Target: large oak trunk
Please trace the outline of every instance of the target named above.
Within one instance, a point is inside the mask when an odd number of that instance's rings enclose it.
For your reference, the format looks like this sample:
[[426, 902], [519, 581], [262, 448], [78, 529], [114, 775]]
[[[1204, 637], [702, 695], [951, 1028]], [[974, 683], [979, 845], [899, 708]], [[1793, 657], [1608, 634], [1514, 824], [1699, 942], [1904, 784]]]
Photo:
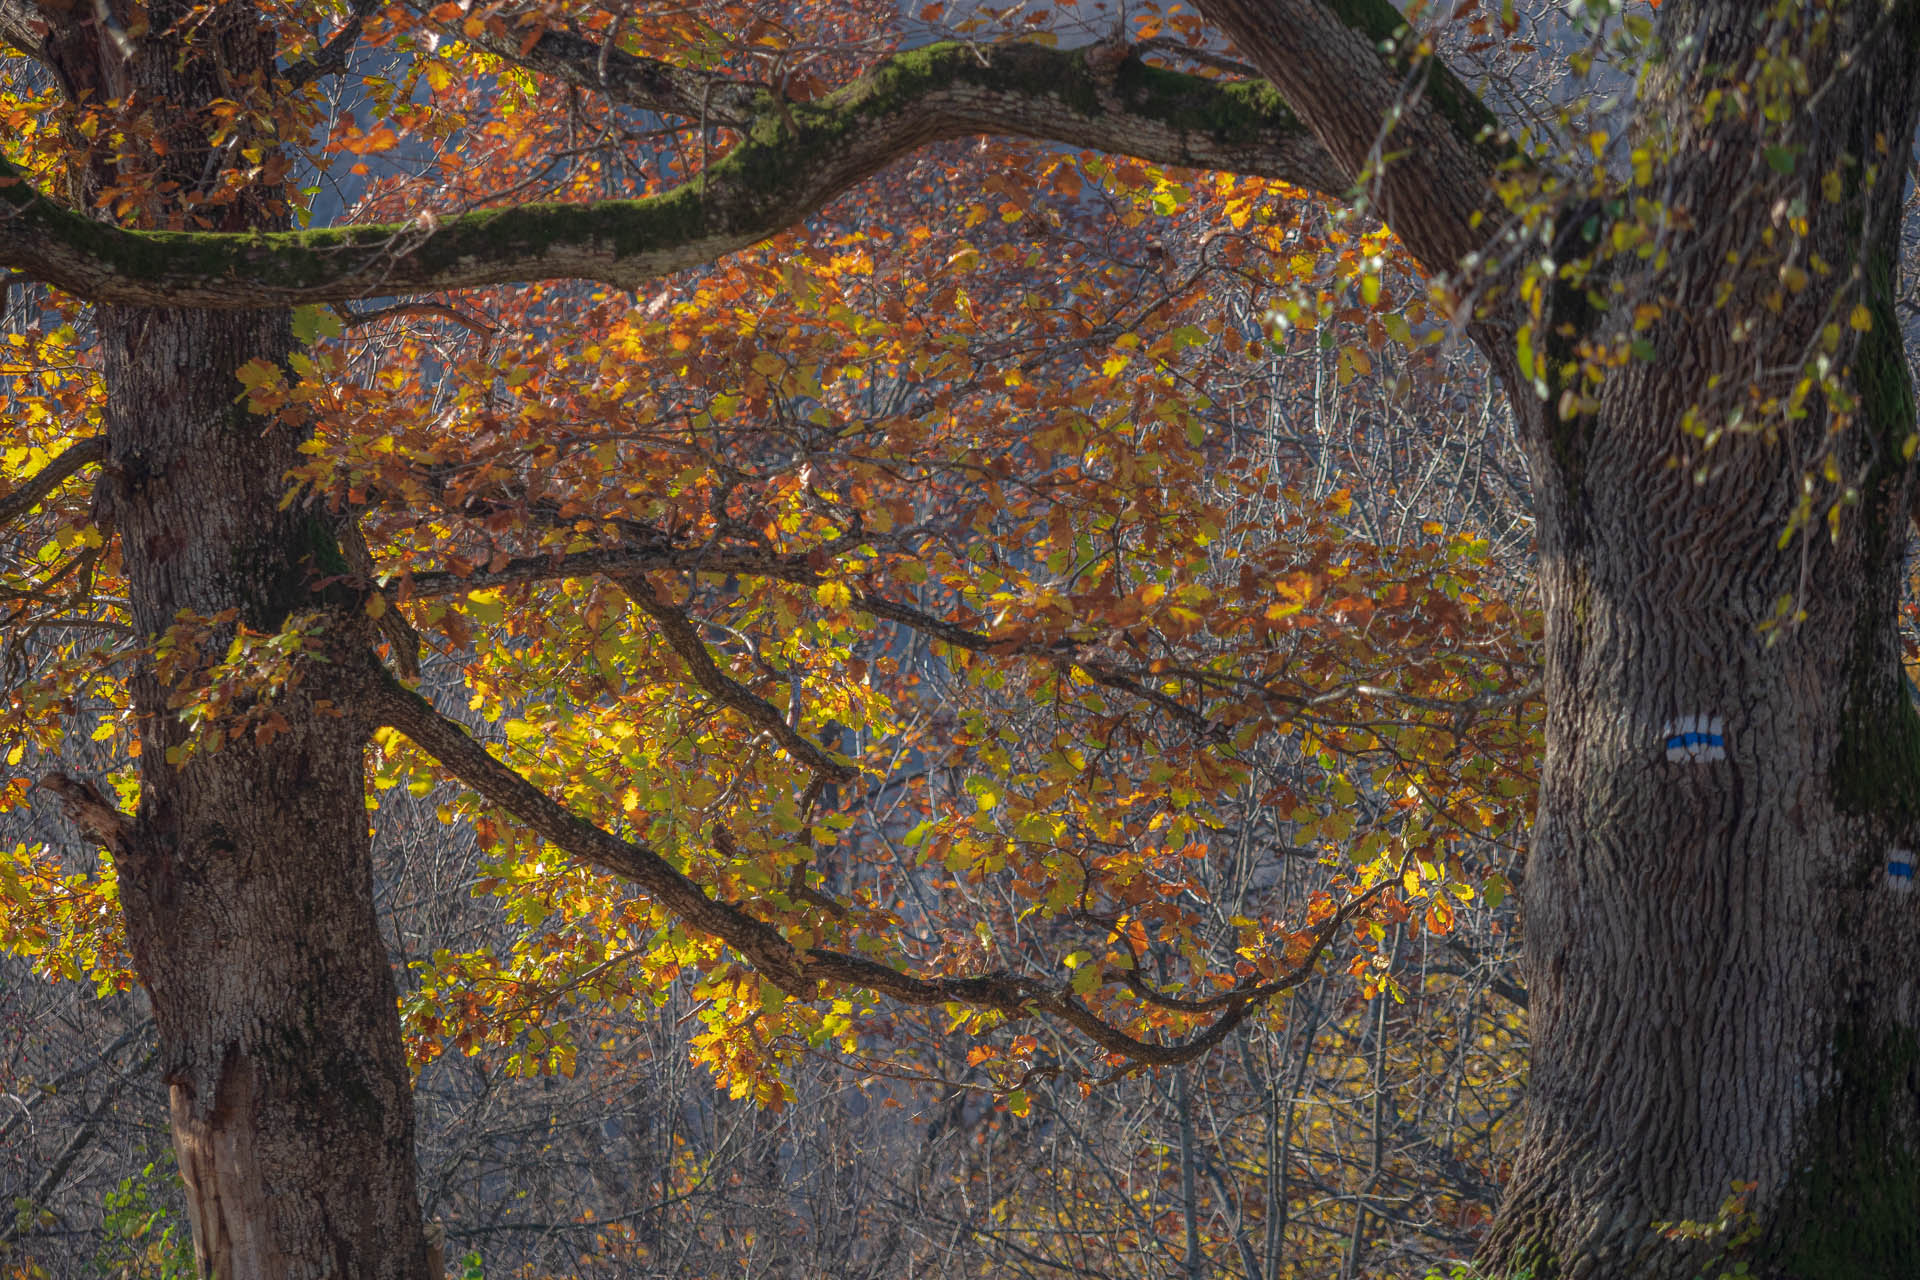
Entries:
[[[1598, 530], [1549, 552], [1541, 579], [1548, 612], [1548, 753], [1524, 896], [1533, 1052], [1525, 1146], [1490, 1253], [1501, 1266], [1545, 1277], [1690, 1277], [1734, 1243], [1726, 1233], [1701, 1248], [1675, 1246], [1651, 1228], [1656, 1222], [1713, 1221], [1726, 1198], [1754, 1183], [1751, 1207], [1770, 1236], [1727, 1255], [1756, 1261], [1756, 1275], [1854, 1277], [1920, 1274], [1920, 1174], [1915, 1042], [1920, 904], [1886, 868], [1911, 841], [1893, 775], [1916, 767], [1892, 629], [1902, 505], [1884, 491], [1834, 546], [1820, 536], [1784, 555], [1775, 546], [1793, 496], [1778, 451], [1750, 441], [1704, 486], [1667, 462], [1670, 432], [1617, 433], [1587, 467], [1580, 499]], [[1783, 595], [1797, 592], [1809, 616], [1770, 645], [1760, 627]], [[1724, 760], [1708, 741], [1667, 752], [1672, 727], [1724, 738]]]
[[[322, 651], [297, 659], [284, 689], [264, 681], [242, 693], [219, 722], [224, 744], [188, 738], [179, 709], [241, 628], [268, 634], [322, 606], [326, 578], [344, 573], [333, 529], [308, 507], [281, 508], [289, 471], [299, 460], [297, 430], [245, 410], [235, 372], [252, 360], [283, 365], [293, 347], [287, 313], [101, 308], [96, 317], [104, 349], [109, 454], [101, 497], [119, 536], [137, 635], [154, 647], [173, 630], [170, 666], [143, 652], [133, 679], [140, 747], [140, 808], [118, 851], [129, 946], [153, 1006], [177, 1152], [202, 1273], [228, 1280], [322, 1277], [420, 1279], [429, 1267], [414, 1184], [411, 1096], [387, 954], [374, 917], [363, 769], [367, 725], [328, 700], [328, 663], [360, 659], [367, 641], [339, 612], [317, 634]], [[251, 6], [223, 5], [208, 15], [183, 5], [154, 4], [148, 34], [130, 59], [100, 29], [97, 48], [75, 39], [58, 49], [69, 84], [121, 83], [135, 106], [164, 122], [166, 145], [146, 219], [163, 226], [210, 189], [209, 105], [273, 74], [274, 41]], [[262, 189], [200, 206], [232, 229], [288, 225], [279, 191]], [[93, 179], [127, 176], [104, 156]]]
[[[411, 1096], [387, 954], [374, 918], [363, 772], [364, 726], [326, 703], [325, 667], [310, 662], [298, 687], [279, 693], [237, 740], [167, 762], [186, 740], [172, 700], [194, 677], [161, 680], [145, 661], [134, 682], [140, 725], [141, 804], [120, 874], [131, 951], [152, 1002], [201, 1269], [224, 1280], [291, 1277], [419, 1278], [427, 1263], [413, 1176]], [[100, 318], [107, 355], [113, 501], [139, 634], [156, 640], [184, 618], [224, 618], [203, 639], [208, 657], [221, 658], [235, 622], [272, 632], [328, 571], [332, 534], [310, 513], [277, 509], [296, 439], [232, 403], [237, 384], [222, 373], [255, 358], [283, 359], [289, 345], [285, 314], [106, 310]]]
[[[1674, 268], [1653, 279], [1679, 305], [1651, 333], [1656, 355], [1607, 375], [1597, 413], [1564, 420], [1524, 390], [1518, 397], [1536, 443], [1546, 633], [1547, 758], [1524, 896], [1533, 1052], [1525, 1146], [1485, 1257], [1492, 1275], [1689, 1280], [1746, 1262], [1756, 1277], [1844, 1278], [1920, 1275], [1920, 902], [1888, 864], [1910, 864], [1920, 806], [1920, 733], [1900, 669], [1895, 624], [1906, 538], [1913, 405], [1892, 302], [1902, 158], [1913, 131], [1913, 17], [1872, 3], [1853, 4], [1824, 46], [1795, 23], [1768, 27], [1754, 5], [1696, 4], [1673, 16], [1699, 43], [1673, 59], [1665, 105], [1681, 134], [1665, 193], [1690, 222]], [[1764, 141], [1748, 124], [1700, 122], [1701, 88], [1717, 74], [1748, 75], [1766, 53], [1802, 57], [1820, 91], [1795, 128], [1804, 148], [1791, 175], [1758, 163]], [[1779, 411], [1830, 323], [1858, 414], [1838, 428], [1817, 392], [1800, 418]], [[1710, 430], [1742, 405], [1759, 428], [1708, 441], [1681, 428], [1690, 408]], [[1681, 1224], [1710, 1225], [1738, 1191], [1750, 1216], [1702, 1240]], [[1620, 322], [1562, 304], [1563, 339]], [[1783, 272], [1819, 258], [1836, 268], [1795, 294]], [[1782, 547], [1810, 475], [1814, 521]], [[1851, 485], [1859, 495], [1829, 528], [1826, 504]], [[1803, 238], [1790, 233], [1796, 198], [1812, 220]], [[1770, 325], [1738, 338], [1737, 320], [1758, 312]], [[1857, 304], [1872, 317], [1867, 334], [1847, 324]], [[1831, 171], [1844, 179], [1837, 200], [1820, 182]], [[1748, 387], [1783, 398], [1770, 414]], [[1840, 484], [1820, 478], [1831, 447]]]

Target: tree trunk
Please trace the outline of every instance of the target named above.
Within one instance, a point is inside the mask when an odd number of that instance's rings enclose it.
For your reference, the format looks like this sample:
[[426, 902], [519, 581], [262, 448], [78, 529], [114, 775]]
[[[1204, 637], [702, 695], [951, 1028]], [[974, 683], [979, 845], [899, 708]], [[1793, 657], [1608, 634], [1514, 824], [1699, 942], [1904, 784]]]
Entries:
[[[367, 637], [335, 621], [319, 633], [328, 651], [295, 659], [287, 689], [246, 689], [219, 724], [235, 731], [223, 746], [188, 742], [177, 703], [201, 678], [189, 657], [197, 640], [201, 662], [223, 659], [238, 627], [270, 634], [323, 602], [322, 579], [345, 572], [332, 528], [307, 508], [280, 509], [301, 433], [238, 406], [235, 371], [253, 359], [283, 365], [293, 347], [286, 311], [220, 312], [103, 307], [97, 312], [107, 390], [104, 510], [117, 529], [137, 634], [152, 645], [182, 624], [173, 670], [142, 652], [131, 684], [139, 723], [140, 804], [117, 859], [130, 949], [152, 1003], [201, 1272], [224, 1279], [319, 1277], [421, 1279], [429, 1262], [414, 1186], [411, 1095], [389, 962], [375, 922], [363, 772], [367, 725], [328, 701], [327, 663], [363, 659]], [[162, 225], [195, 208], [181, 197], [210, 191], [209, 105], [273, 74], [274, 41], [250, 6], [153, 5], [145, 38], [128, 57], [99, 23], [61, 48], [68, 87], [103, 77], [160, 120], [166, 144], [147, 220]], [[285, 228], [289, 218], [276, 188], [200, 205], [228, 229]], [[109, 156], [93, 177], [127, 179]]]
[[[1645, 115], [1682, 120], [1664, 194], [1691, 224], [1672, 266], [1650, 281], [1678, 304], [1650, 333], [1655, 355], [1606, 374], [1597, 412], [1565, 420], [1524, 388], [1515, 397], [1535, 442], [1546, 637], [1547, 755], [1524, 897], [1533, 1054], [1524, 1148], [1483, 1260], [1494, 1277], [1689, 1280], [1747, 1262], [1753, 1276], [1839, 1279], [1920, 1274], [1920, 904], [1888, 866], [1915, 844], [1920, 808], [1920, 730], [1900, 669], [1896, 617], [1906, 536], [1914, 410], [1892, 299], [1902, 168], [1914, 125], [1914, 21], [1908, 6], [1844, 5], [1832, 40], [1810, 40], [1799, 16], [1769, 28], [1751, 4], [1668, 5], [1671, 29], [1692, 34]], [[1797, 102], [1792, 173], [1758, 161], [1775, 138], [1744, 122], [1700, 123], [1701, 88], [1717, 75], [1751, 75], [1767, 56], [1802, 58], [1817, 96]], [[1838, 428], [1816, 393], [1798, 420], [1748, 398], [1749, 385], [1785, 398], [1834, 323], [1859, 414]], [[1750, 1218], [1703, 1240], [1655, 1224], [1712, 1223], [1729, 1196], [1746, 1189]], [[1620, 306], [1594, 317], [1569, 290], [1553, 320], [1590, 335], [1624, 323]], [[1827, 449], [1858, 497], [1829, 532], [1822, 468]], [[1738, 405], [1767, 429], [1734, 430], [1710, 445], [1681, 426], [1690, 408], [1718, 427]], [[1807, 475], [1815, 476], [1812, 524], [1781, 549]], [[1787, 267], [1838, 264], [1799, 293], [1781, 287]], [[1798, 199], [1812, 221], [1802, 237], [1789, 234]], [[1767, 326], [1741, 339], [1734, 325], [1756, 314]], [[1856, 304], [1872, 319], [1866, 334], [1847, 324]]]
[[[410, 1080], [402, 1054], [396, 995], [373, 907], [363, 770], [364, 725], [327, 706], [324, 667], [262, 707], [238, 740], [167, 763], [186, 738], [170, 699], [177, 689], [144, 660], [134, 682], [140, 729], [141, 802], [119, 882], [131, 949], [152, 1002], [171, 1099], [173, 1132], [203, 1274], [220, 1277], [422, 1277], [427, 1256], [414, 1186]], [[233, 610], [249, 629], [274, 631], [328, 566], [333, 534], [309, 512], [277, 510], [297, 438], [231, 403], [238, 384], [208, 371], [233, 369], [253, 358], [283, 359], [290, 345], [285, 314], [106, 309], [99, 319], [107, 354], [113, 502], [139, 635], [159, 639], [184, 613], [210, 618]], [[214, 627], [205, 647], [217, 659], [234, 633], [232, 623]], [[285, 729], [255, 736], [252, 729], [284, 722]]]

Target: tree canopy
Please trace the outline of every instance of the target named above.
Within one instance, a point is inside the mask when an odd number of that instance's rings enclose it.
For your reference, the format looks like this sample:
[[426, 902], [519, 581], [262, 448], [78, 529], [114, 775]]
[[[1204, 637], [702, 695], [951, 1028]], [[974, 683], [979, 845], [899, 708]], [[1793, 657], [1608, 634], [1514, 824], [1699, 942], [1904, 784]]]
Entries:
[[[1202, 1275], [1187, 1069], [1213, 1050], [1345, 1023], [1385, 1060], [1391, 1008], [1444, 1007], [1514, 929], [1510, 892], [1527, 882], [1533, 985], [1491, 976], [1505, 1004], [1539, 1010], [1546, 1045], [1519, 1173], [1489, 1146], [1474, 1184], [1513, 1179], [1488, 1265], [1582, 1276], [1633, 1249], [1661, 1277], [1730, 1247], [1679, 1229], [1755, 1186], [1763, 1220], [1867, 1212], [1852, 1184], [1807, 1191], [1780, 1150], [1732, 1142], [1592, 1208], [1582, 1170], [1634, 1164], [1583, 1135], [1630, 1113], [1655, 1049], [1574, 1095], [1685, 957], [1711, 971], [1684, 997], [1689, 1089], [1751, 1109], [1698, 1008], [1760, 931], [1668, 918], [1674, 883], [1731, 919], [1776, 903], [1796, 939], [1855, 899], [1905, 955], [1882, 877], [1911, 820], [1903, 762], [1877, 763], [1909, 730], [1893, 626], [1914, 437], [1887, 250], [1899, 242], [1896, 149], [1913, 126], [1902, 4], [1754, 16], [1727, 4], [1584, 5], [1573, 15], [1230, 0], [1125, 13], [822, 3], [101, 6], [0, 0], [0, 267], [13, 272], [4, 356], [8, 820], [60, 809], [98, 853], [19, 827], [0, 856], [0, 946], [44, 975], [151, 998], [201, 1266], [298, 1271], [296, 1233], [233, 1144], [372, 1133], [415, 1238], [408, 1080], [452, 1054], [564, 1079], [663, 1015], [732, 1097], [779, 1109], [820, 1059], [979, 1087], [1026, 1120], [1036, 1097], [1179, 1081], [1182, 1267]], [[1905, 1045], [1912, 1011], [1871, 977], [1891, 964], [1820, 954], [1855, 1015], [1795, 987], [1752, 999], [1754, 1026], [1807, 1009], [1777, 1084], [1863, 1035]], [[382, 889], [420, 873], [382, 843], [425, 808], [488, 924], [415, 951]], [[1239, 1224], [1210, 1265], [1279, 1275], [1289, 1196], [1271, 1108], [1262, 1208], [1212, 1174]], [[1910, 1109], [1882, 1127], [1848, 1066], [1827, 1114], [1799, 1099], [1790, 1141], [1899, 1163]], [[339, 1274], [416, 1275], [426, 1259], [368, 1222]], [[1767, 888], [1732, 868], [1774, 839], [1827, 879]], [[1772, 1225], [1762, 1274], [1796, 1275], [1806, 1230]], [[342, 1069], [330, 1042], [369, 1047], [366, 1086], [313, 1083]], [[1895, 1256], [1911, 1227], [1887, 1227], [1846, 1257]], [[1573, 1031], [1585, 979], [1610, 1013]], [[1369, 1191], [1387, 1174], [1377, 1107]], [[1340, 1265], [1358, 1275], [1369, 1209]], [[1446, 1033], [1464, 1063], [1471, 1011]]]

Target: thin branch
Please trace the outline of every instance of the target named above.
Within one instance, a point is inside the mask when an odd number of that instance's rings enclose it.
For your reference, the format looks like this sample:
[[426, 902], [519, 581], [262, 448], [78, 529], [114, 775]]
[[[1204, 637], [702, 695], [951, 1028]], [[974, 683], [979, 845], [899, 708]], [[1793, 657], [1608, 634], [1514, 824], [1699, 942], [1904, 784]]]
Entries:
[[845, 783], [858, 776], [858, 769], [840, 760], [799, 732], [777, 709], [720, 670], [686, 613], [667, 602], [644, 574], [609, 575], [641, 611], [651, 619], [702, 690], [721, 704], [731, 708], [773, 737], [790, 754], [818, 776]]
[[290, 65], [281, 74], [289, 90], [296, 90], [324, 75], [342, 74], [347, 70], [349, 58], [362, 33], [365, 20], [382, 5], [383, 0], [354, 0], [348, 22], [311, 57]]
[[345, 326], [358, 326], [389, 318], [404, 316], [428, 316], [445, 319], [457, 324], [480, 336], [491, 336], [497, 332], [494, 327], [458, 308], [447, 304], [421, 301], [399, 303], [363, 311], [343, 303], [334, 305]]
[[73, 1133], [46, 1171], [24, 1198], [29, 1211], [15, 1214], [0, 1232], [0, 1244], [5, 1244], [31, 1233], [32, 1209], [49, 1203], [74, 1162], [95, 1139], [103, 1122], [122, 1092], [131, 1081], [151, 1067], [157, 1058], [157, 1051], [150, 1051], [141, 1061], [113, 1081], [79, 1127]]
[[[599, 575], [623, 582], [624, 576], [662, 569], [772, 578], [803, 586], [817, 586], [829, 580], [812, 568], [809, 556], [779, 554], [751, 548], [641, 546], [515, 558], [493, 571], [476, 570], [464, 576], [449, 570], [430, 570], [407, 578], [401, 597], [444, 595], [500, 586]], [[1201, 736], [1217, 738], [1229, 731], [1203, 713], [1109, 663], [1092, 656], [1070, 640], [1041, 645], [975, 631], [923, 610], [863, 589], [850, 590], [854, 608], [899, 623], [944, 644], [971, 652], [1037, 658], [1070, 666], [1095, 683], [1146, 702]]]
[[426, 570], [403, 576], [398, 584], [403, 599], [436, 597], [486, 589], [596, 576], [668, 571], [774, 576], [789, 580], [787, 573], [810, 572], [800, 558], [784, 558], [754, 548], [698, 547], [665, 547], [648, 545], [612, 547], [510, 558], [496, 569], [450, 570]]
[[1136, 53], [1143, 54], [1151, 52], [1164, 53], [1224, 72], [1241, 79], [1259, 79], [1260, 73], [1249, 64], [1191, 44], [1179, 37], [1160, 35], [1139, 42], [1132, 47]]
[[[1529, 995], [1525, 988], [1510, 980], [1500, 977], [1498, 965], [1451, 935], [1447, 940], [1447, 949], [1467, 963], [1468, 968], [1461, 971], [1461, 976], [1477, 976], [1476, 970], [1485, 969], [1488, 989], [1523, 1011], [1529, 1008]], [[1435, 969], [1440, 973], [1447, 970]]]
[[571, 32], [547, 29], [528, 47], [523, 48], [524, 38], [500, 23], [490, 23], [478, 35], [467, 35], [461, 26], [461, 37], [497, 56], [580, 89], [600, 93], [617, 102], [658, 113], [739, 128], [772, 111], [775, 96], [771, 87], [624, 53], [608, 44], [598, 44]]
[[[34, 1086], [34, 1091], [42, 1097], [53, 1096], [68, 1085], [90, 1074], [115, 1056], [130, 1043], [145, 1036], [153, 1027], [152, 1017], [148, 1016], [141, 1019], [128, 1028], [108, 1046], [86, 1061], [69, 1068], [45, 1083]], [[0, 1126], [0, 1142], [4, 1142], [17, 1127], [32, 1117], [32, 1105], [23, 1103], [20, 1109], [10, 1116], [5, 1124]]]

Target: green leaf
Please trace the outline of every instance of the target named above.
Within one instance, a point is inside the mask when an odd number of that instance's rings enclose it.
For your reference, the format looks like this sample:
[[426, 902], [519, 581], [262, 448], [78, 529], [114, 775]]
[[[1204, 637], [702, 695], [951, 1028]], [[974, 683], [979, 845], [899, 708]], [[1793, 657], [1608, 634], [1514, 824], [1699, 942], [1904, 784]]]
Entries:
[[321, 338], [339, 338], [344, 331], [340, 317], [330, 307], [314, 306], [297, 306], [292, 313], [292, 331], [296, 340], [303, 345], [308, 345]]

